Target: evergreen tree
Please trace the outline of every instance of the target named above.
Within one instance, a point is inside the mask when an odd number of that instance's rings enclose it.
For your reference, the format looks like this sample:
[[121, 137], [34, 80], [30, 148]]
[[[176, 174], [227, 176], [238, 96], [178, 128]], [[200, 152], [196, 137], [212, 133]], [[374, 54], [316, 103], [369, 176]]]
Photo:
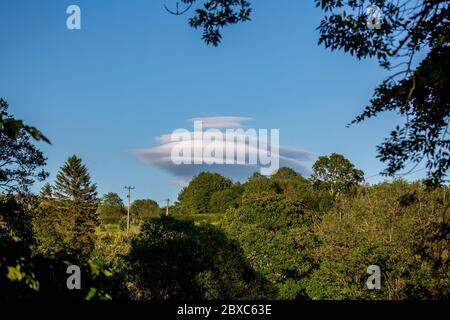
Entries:
[[40, 251], [45, 253], [52, 252], [63, 252], [73, 256], [81, 260], [88, 258], [95, 244], [95, 229], [99, 223], [97, 210], [98, 204], [97, 198], [96, 185], [91, 183], [90, 177], [86, 167], [79, 158], [75, 156], [70, 156], [58, 173], [53, 191], [54, 200], [41, 202], [40, 209], [37, 214], [34, 226], [40, 246]]
[[42, 188], [40, 193], [40, 197], [43, 198], [51, 198], [53, 195], [53, 187], [48, 183], [46, 183]]
[[77, 202], [84, 201], [91, 202], [97, 200], [96, 184], [91, 184], [90, 176], [86, 167], [82, 162], [82, 160], [74, 155], [69, 158], [59, 172], [55, 184], [55, 197], [61, 200], [72, 200]]

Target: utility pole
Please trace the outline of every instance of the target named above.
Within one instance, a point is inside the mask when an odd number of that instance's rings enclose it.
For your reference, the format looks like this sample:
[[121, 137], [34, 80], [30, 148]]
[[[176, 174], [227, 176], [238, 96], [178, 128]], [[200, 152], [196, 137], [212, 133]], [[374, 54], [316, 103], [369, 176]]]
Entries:
[[168, 198], [164, 200], [167, 202], [166, 207], [166, 216], [169, 216], [169, 213], [170, 199]]
[[133, 190], [136, 188], [134, 187], [127, 186], [123, 188], [128, 190], [128, 196], [127, 194], [128, 200], [127, 221], [127, 225], [126, 230], [127, 234], [129, 233], [130, 223], [130, 216], [131, 198], [131, 190]]

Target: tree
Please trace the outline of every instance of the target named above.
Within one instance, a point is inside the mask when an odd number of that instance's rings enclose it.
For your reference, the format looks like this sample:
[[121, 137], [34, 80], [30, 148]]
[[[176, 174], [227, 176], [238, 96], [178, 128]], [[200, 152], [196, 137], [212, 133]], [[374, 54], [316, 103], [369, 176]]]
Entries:
[[74, 155], [69, 157], [58, 173], [57, 176], [54, 189], [54, 193], [55, 197], [61, 200], [70, 200], [78, 202], [85, 201], [90, 202], [95, 201], [97, 196], [96, 185], [91, 183], [90, 176], [86, 167], [82, 162], [82, 160]]
[[286, 199], [297, 200], [301, 201], [306, 208], [319, 211], [328, 209], [332, 205], [332, 201], [328, 191], [326, 190], [314, 188], [314, 186], [311, 181], [305, 178], [291, 168], [283, 167], [271, 176], [271, 181], [277, 185], [278, 193], [283, 195]]
[[282, 191], [279, 185], [273, 180], [263, 175], [258, 172], [256, 172], [250, 176], [248, 180], [244, 185], [245, 189], [243, 195], [243, 199], [254, 198], [259, 198], [263, 195], [270, 194], [280, 194]]
[[[430, 185], [436, 185], [442, 182], [450, 165], [450, 140], [446, 138], [450, 116], [450, 101], [447, 93], [449, 88], [450, 55], [449, 40], [450, 10], [447, 1], [439, 0], [411, 2], [406, 0], [396, 2], [390, 1], [380, 1], [376, 3], [383, 14], [380, 29], [370, 30], [365, 23], [367, 17], [364, 11], [372, 1], [344, 1], [316, 0], [316, 4], [321, 6], [328, 14], [319, 27], [320, 38], [319, 42], [332, 49], [342, 49], [359, 58], [376, 57], [384, 68], [394, 71], [376, 90], [369, 106], [351, 123], [358, 123], [387, 111], [396, 111], [407, 119], [404, 124], [395, 128], [390, 135], [378, 148], [378, 157], [388, 165], [382, 174], [391, 175], [412, 165], [410, 172], [425, 160]], [[415, 69], [412, 60], [421, 55], [425, 56]], [[345, 14], [347, 9], [358, 14]]]
[[344, 192], [348, 191], [353, 187], [364, 181], [364, 172], [355, 168], [353, 164], [350, 161], [340, 154], [333, 153], [329, 156], [320, 156], [313, 166], [313, 172], [310, 179], [317, 185], [322, 185], [329, 190], [331, 196], [335, 197]]
[[30, 245], [35, 242], [32, 223], [32, 214], [29, 209], [35, 205], [34, 199], [10, 197], [0, 197], [0, 234], [3, 233], [13, 237], [18, 237], [23, 242]]
[[186, 188], [182, 190], [178, 197], [185, 212], [193, 214], [198, 213], [211, 213], [210, 200], [212, 195], [216, 192], [224, 190], [231, 187], [232, 183], [231, 180], [222, 176], [222, 175], [216, 173], [202, 172], [198, 176], [194, 177]]
[[[250, 20], [250, 12], [251, 14], [250, 2], [246, 0], [210, 0], [203, 3], [203, 7], [195, 10], [195, 15], [189, 19], [189, 25], [194, 28], [203, 28], [203, 40], [208, 44], [216, 46], [221, 42], [221, 29], [228, 25], [231, 25]], [[180, 11], [177, 3], [177, 12], [170, 11], [166, 6], [166, 10], [175, 15], [180, 15], [188, 11], [197, 0], [180, 0], [188, 6], [182, 11]]]
[[[0, 190], [8, 194], [16, 193], [24, 195], [29, 194], [31, 185], [36, 181], [43, 181], [48, 177], [48, 173], [42, 169], [46, 164], [46, 159], [41, 151], [36, 148], [30, 141], [29, 135], [25, 128], [19, 127], [15, 134], [10, 134], [9, 130], [0, 130]], [[13, 117], [8, 112], [8, 106], [4, 100], [0, 99], [0, 114], [2, 121], [8, 122], [13, 121]]]
[[306, 281], [313, 266], [309, 261], [305, 248], [309, 247], [306, 242], [310, 220], [310, 212], [305, 207], [301, 200], [287, 199], [282, 194], [260, 194], [258, 198], [244, 199], [240, 208], [227, 210], [221, 222], [222, 227], [229, 238], [239, 242], [252, 268], [277, 287], [276, 299], [297, 299], [306, 297]]
[[85, 261], [89, 256], [94, 247], [95, 241], [95, 229], [98, 225], [99, 220], [97, 211], [98, 205], [96, 188], [96, 184], [91, 184], [90, 177], [87, 169], [80, 159], [75, 156], [71, 156], [61, 168], [57, 175], [56, 183], [53, 189], [54, 198], [42, 200], [36, 212], [34, 220], [34, 227], [39, 245], [39, 250], [46, 253], [63, 252]]
[[151, 218], [159, 217], [160, 213], [161, 213], [160, 209], [158, 205], [154, 200], [148, 199], [140, 199], [133, 201], [133, 202], [131, 206], [131, 212], [132, 218], [140, 222], [148, 219]]
[[[382, 174], [393, 176], [408, 167], [410, 173], [424, 161], [429, 185], [434, 186], [444, 182], [450, 166], [450, 141], [447, 136], [450, 119], [449, 80], [448, 74], [450, 70], [449, 25], [450, 8], [447, 0], [423, 0], [415, 2], [407, 0], [396, 1], [382, 0], [375, 1], [365, 0], [358, 1], [350, 0], [314, 0], [315, 5], [325, 11], [325, 17], [319, 25], [319, 43], [332, 50], [341, 49], [360, 59], [376, 57], [382, 67], [393, 72], [375, 90], [372, 100], [362, 113], [353, 120], [351, 124], [359, 123], [388, 111], [395, 111], [404, 117], [406, 121], [394, 129], [381, 145], [377, 147], [379, 159], [388, 164]], [[221, 38], [220, 29], [227, 25], [239, 23], [250, 19], [250, 1], [233, 1], [209, 0], [190, 20], [191, 27], [204, 27], [204, 39], [207, 44], [217, 45]], [[368, 22], [373, 22], [374, 16], [368, 16], [369, 7], [373, 8], [376, 4], [382, 14], [379, 28], [368, 28]], [[234, 6], [239, 5], [243, 14], [237, 18]], [[413, 62], [417, 57], [421, 62], [415, 67]], [[197, 0], [184, 0], [185, 3], [193, 4]]]
[[122, 200], [117, 193], [110, 192], [104, 195], [100, 202], [97, 212], [101, 221], [106, 224], [109, 223], [118, 223], [122, 217], [124, 217], [127, 213], [127, 212]]
[[216, 192], [211, 196], [210, 202], [210, 206], [211, 212], [216, 213], [225, 213], [226, 210], [230, 208], [237, 208], [241, 204], [242, 196], [244, 190], [244, 186], [238, 183], [233, 185], [228, 189]]
[[[450, 260], [447, 252], [450, 247], [449, 226], [450, 188], [439, 188], [430, 192], [420, 183], [413, 184], [398, 180], [391, 183], [384, 183], [367, 188], [355, 196], [343, 196], [333, 209], [323, 215], [320, 223], [313, 224], [312, 232], [317, 240], [315, 245], [310, 247], [310, 257], [317, 265], [307, 284], [308, 296], [312, 299], [394, 299], [448, 299], [450, 295]], [[381, 290], [367, 290], [367, 267], [375, 264], [381, 268]], [[411, 198], [406, 203], [405, 198]]]
[[272, 176], [272, 178], [278, 180], [283, 180], [287, 181], [295, 179], [301, 179], [303, 178], [299, 173], [292, 169], [288, 167], [280, 167]]
[[51, 183], [47, 183], [41, 188], [40, 197], [43, 198], [51, 198], [53, 195], [53, 187], [49, 184]]

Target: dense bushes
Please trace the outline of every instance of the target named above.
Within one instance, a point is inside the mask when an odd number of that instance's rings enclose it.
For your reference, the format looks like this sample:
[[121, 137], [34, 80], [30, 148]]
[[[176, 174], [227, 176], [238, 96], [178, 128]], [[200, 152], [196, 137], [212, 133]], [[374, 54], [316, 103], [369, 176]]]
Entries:
[[[409, 183], [401, 180], [369, 187], [361, 185], [354, 193], [338, 196], [332, 207], [326, 210], [311, 210], [311, 203], [288, 197], [283, 193], [267, 192], [244, 202], [240, 208], [228, 210], [222, 222], [226, 234], [240, 243], [252, 267], [278, 288], [277, 298], [338, 299], [439, 299], [448, 298], [450, 293], [449, 239], [450, 191], [448, 187], [440, 188], [433, 191], [428, 190], [420, 183]], [[366, 286], [367, 268], [371, 265], [379, 265], [383, 276], [381, 290], [369, 291]]]
[[292, 299], [304, 297], [305, 281], [306, 277], [310, 271], [311, 265], [304, 249], [306, 245], [305, 238], [310, 222], [310, 213], [305, 211], [303, 203], [298, 200], [287, 199], [280, 195], [268, 195], [259, 199], [245, 202], [240, 208], [228, 210], [221, 224], [229, 237], [236, 240], [240, 243], [249, 262], [256, 272], [260, 273], [278, 289], [278, 294], [274, 297], [282, 299]]
[[141, 231], [132, 242], [129, 255], [125, 259], [128, 266], [128, 280], [132, 285], [131, 294], [133, 298], [140, 299], [254, 299], [265, 297], [271, 289], [250, 267], [242, 254], [242, 250], [236, 242], [228, 240], [220, 230], [208, 224], [196, 226], [191, 221], [180, 221], [166, 216], [159, 219], [146, 221], [141, 227]]
[[[35, 239], [28, 239], [17, 236], [18, 232], [9, 226], [9, 221], [0, 219], [0, 298], [5, 299], [111, 299], [110, 292], [109, 278], [111, 274], [89, 258], [80, 259], [79, 252], [61, 250], [56, 253], [48, 251], [44, 253], [37, 249]], [[31, 216], [31, 206], [16, 201], [13, 206], [14, 199], [9, 199], [10, 206], [0, 206], [0, 217], [7, 217], [22, 211], [21, 217]], [[68, 290], [66, 286], [67, 275], [66, 270], [69, 265], [79, 265], [82, 275], [81, 279], [82, 283], [81, 290]]]
[[[385, 183], [368, 188], [362, 188], [355, 197], [346, 197], [339, 200], [334, 207], [322, 217], [320, 223], [315, 225], [313, 231], [318, 243], [311, 255], [319, 266], [314, 272], [308, 285], [308, 293], [311, 298], [320, 299], [326, 298], [361, 299], [375, 298], [382, 299], [429, 299], [448, 298], [450, 294], [449, 254], [450, 242], [449, 234], [450, 192], [449, 188], [427, 191], [421, 183], [409, 184], [403, 181], [397, 181], [393, 183]], [[368, 291], [365, 285], [367, 267], [372, 264], [379, 265], [382, 273], [382, 285], [380, 291]]]

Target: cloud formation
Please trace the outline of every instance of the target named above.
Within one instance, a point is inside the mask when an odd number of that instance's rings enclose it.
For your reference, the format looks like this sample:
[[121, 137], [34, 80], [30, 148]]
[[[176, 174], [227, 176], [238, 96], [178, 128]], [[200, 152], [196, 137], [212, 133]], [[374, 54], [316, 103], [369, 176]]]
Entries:
[[216, 117], [203, 117], [193, 118], [188, 120], [189, 122], [202, 121], [203, 128], [214, 128], [218, 129], [237, 128], [243, 128], [243, 123], [252, 120], [252, 118], [246, 117], [221, 116]]
[[[217, 172], [231, 178], [236, 181], [243, 181], [255, 172], [269, 166], [267, 160], [278, 155], [279, 167], [288, 166], [304, 175], [309, 175], [310, 171], [307, 161], [311, 158], [309, 152], [299, 148], [280, 145], [277, 154], [273, 153], [271, 131], [267, 130], [269, 135], [261, 135], [261, 130], [251, 129], [242, 129], [243, 123], [251, 120], [251, 118], [239, 117], [205, 117], [189, 119], [194, 123], [201, 121], [203, 131], [199, 136], [198, 131], [183, 130], [183, 139], [179, 141], [173, 140], [173, 134], [166, 134], [156, 138], [160, 145], [150, 148], [137, 150], [133, 152], [142, 162], [169, 172], [177, 183], [183, 185], [196, 175], [203, 171]], [[192, 162], [179, 164], [174, 163], [172, 154], [175, 149], [191, 150]], [[224, 133], [232, 129], [235, 138], [231, 141], [210, 139], [216, 134]], [[223, 159], [226, 163], [226, 158], [230, 153], [233, 149], [233, 164], [217, 164], [217, 159]], [[248, 133], [252, 132], [259, 133], [256, 137], [256, 143], [251, 143]], [[235, 163], [238, 159], [245, 159], [245, 162]], [[256, 162], [250, 160], [257, 158]], [[197, 162], [202, 164], [193, 164]]]

